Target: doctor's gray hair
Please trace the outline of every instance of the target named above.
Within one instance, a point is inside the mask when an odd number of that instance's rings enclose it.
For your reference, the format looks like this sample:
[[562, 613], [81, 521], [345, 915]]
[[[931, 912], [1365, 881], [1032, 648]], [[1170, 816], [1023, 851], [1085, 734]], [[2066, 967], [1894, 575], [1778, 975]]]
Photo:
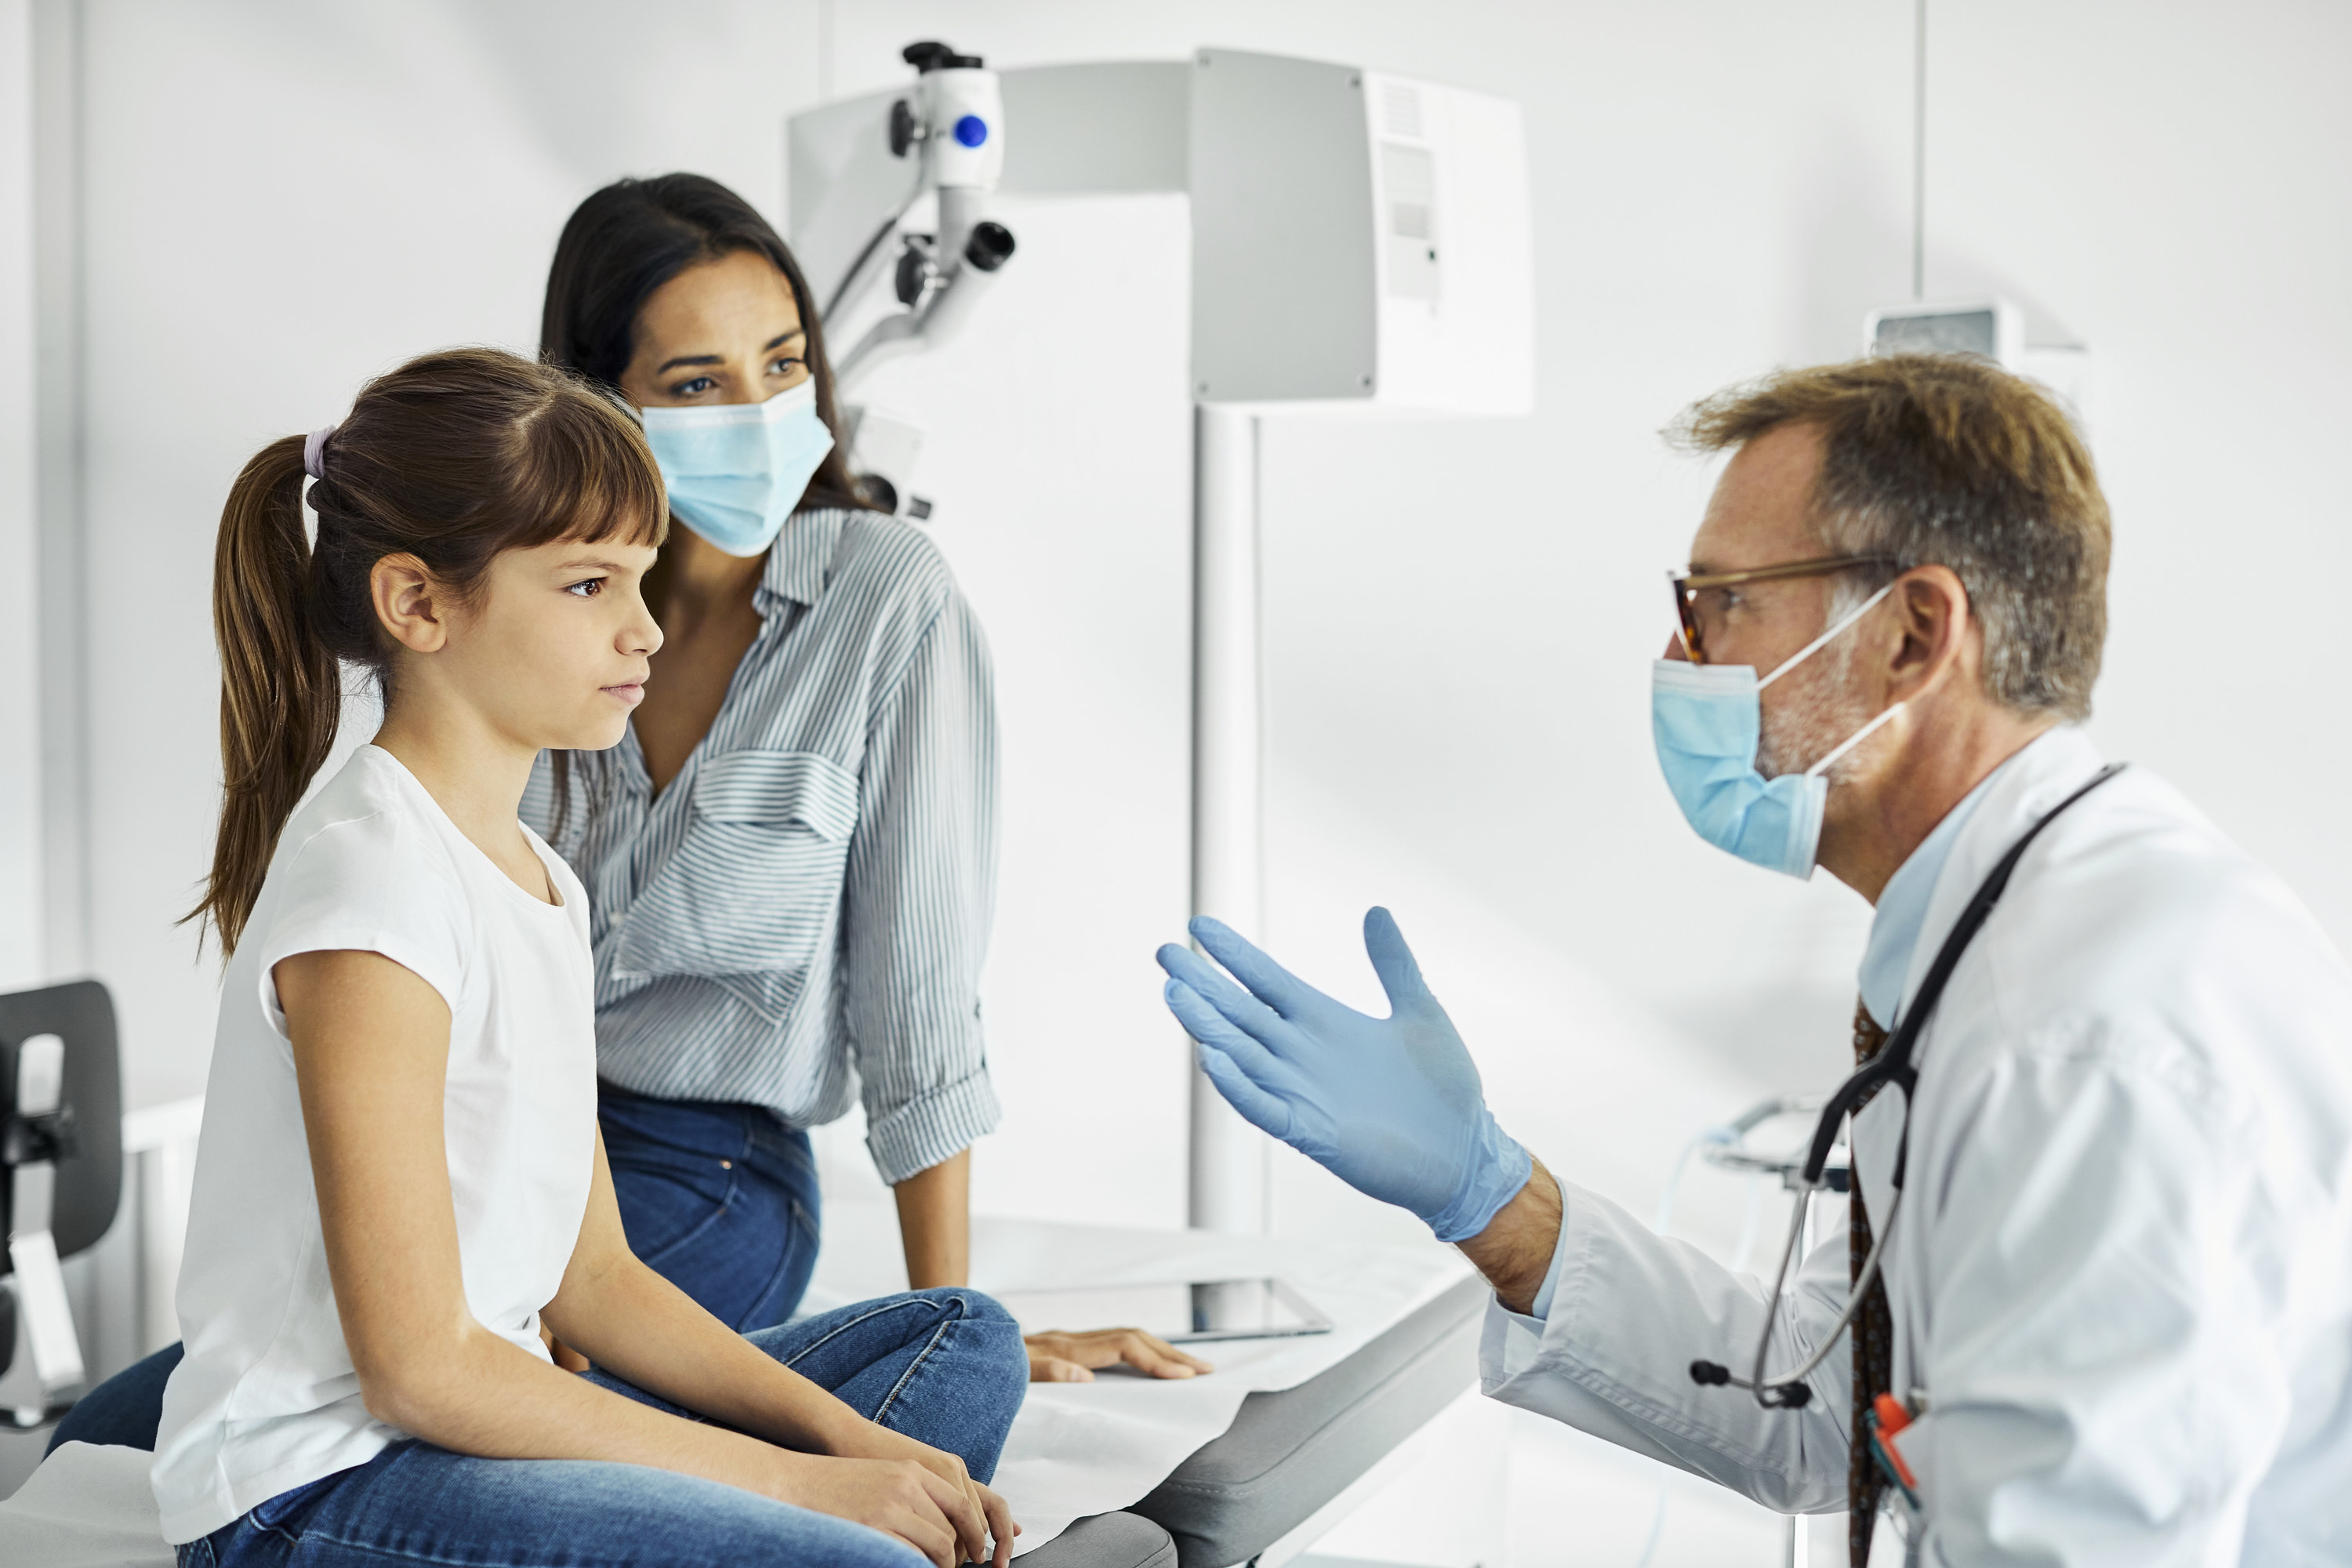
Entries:
[[1823, 454], [1813, 514], [1826, 552], [1879, 557], [1894, 565], [1840, 585], [1857, 601], [1904, 570], [1929, 563], [1946, 565], [1958, 576], [1984, 635], [1983, 682], [1990, 697], [2013, 710], [2079, 721], [2088, 717], [2104, 645], [2111, 520], [2088, 448], [2061, 406], [2042, 389], [1974, 355], [1906, 354], [1783, 371], [1694, 404], [1665, 434], [1681, 449], [1710, 453], [1736, 449], [1783, 425], [1804, 425], [1822, 432]]

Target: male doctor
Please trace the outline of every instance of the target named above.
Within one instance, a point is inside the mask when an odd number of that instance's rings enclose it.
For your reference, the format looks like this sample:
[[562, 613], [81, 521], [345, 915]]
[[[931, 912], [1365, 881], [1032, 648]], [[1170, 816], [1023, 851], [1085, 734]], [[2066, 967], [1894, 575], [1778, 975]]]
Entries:
[[[1976, 359], [1910, 355], [1783, 373], [1696, 405], [1677, 429], [1688, 447], [1731, 453], [1675, 591], [1683, 627], [1654, 675], [1654, 731], [1669, 786], [1699, 835], [1741, 858], [1801, 879], [1821, 865], [1876, 906], [1860, 971], [1857, 1058], [1873, 1058], [1914, 1008], [1911, 1089], [1890, 1083], [1853, 1118], [1856, 1235], [1821, 1246], [1779, 1294], [1554, 1176], [1495, 1124], [1471, 1059], [1384, 910], [1367, 917], [1366, 944], [1394, 1012], [1375, 1020], [1322, 996], [1213, 920], [1192, 934], [1231, 978], [1179, 946], [1161, 950], [1169, 1000], [1218, 1089], [1251, 1121], [1459, 1245], [1496, 1289], [1481, 1356], [1486, 1392], [1727, 1485], [1780, 1511], [1852, 1510], [1852, 1562], [1865, 1563], [1882, 1503], [1917, 1563], [2106, 1565], [2352, 1563], [2352, 976], [2294, 896], [2145, 767], [2109, 775], [2081, 731], [2102, 654], [2110, 521], [2087, 452], [2064, 417], [2036, 388]], [[1850, 1350], [1832, 1343], [1878, 1221], [1885, 1231], [1878, 1285], [1858, 1293]], [[2007, 888], [1969, 939], [1962, 911], [2021, 842]], [[1794, 1394], [1745, 1389], [1761, 1340], [1768, 1384], [1827, 1352]]]

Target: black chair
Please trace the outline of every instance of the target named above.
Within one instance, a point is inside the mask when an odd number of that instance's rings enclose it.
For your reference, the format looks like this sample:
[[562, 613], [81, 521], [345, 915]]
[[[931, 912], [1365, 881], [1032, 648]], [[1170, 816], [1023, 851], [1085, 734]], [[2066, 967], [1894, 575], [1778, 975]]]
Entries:
[[86, 981], [0, 996], [0, 1233], [7, 1237], [6, 1255], [0, 1258], [0, 1424], [34, 1427], [60, 1414], [86, 1376], [58, 1263], [92, 1247], [110, 1228], [119, 1209], [121, 1176], [120, 1064], [114, 1011], [104, 985]]

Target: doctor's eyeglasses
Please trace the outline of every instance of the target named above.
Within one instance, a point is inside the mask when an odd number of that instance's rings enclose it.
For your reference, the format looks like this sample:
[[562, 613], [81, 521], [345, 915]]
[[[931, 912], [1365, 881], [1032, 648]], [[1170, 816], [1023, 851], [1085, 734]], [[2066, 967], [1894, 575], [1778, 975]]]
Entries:
[[1864, 566], [1893, 566], [1897, 563], [1884, 558], [1863, 556], [1835, 556], [1732, 572], [1707, 574], [1669, 574], [1685, 656], [1692, 664], [1706, 664], [1705, 636], [1708, 620], [1719, 617], [1719, 608], [1712, 611], [1702, 605], [1702, 597], [1723, 589], [1746, 584], [1822, 575]]

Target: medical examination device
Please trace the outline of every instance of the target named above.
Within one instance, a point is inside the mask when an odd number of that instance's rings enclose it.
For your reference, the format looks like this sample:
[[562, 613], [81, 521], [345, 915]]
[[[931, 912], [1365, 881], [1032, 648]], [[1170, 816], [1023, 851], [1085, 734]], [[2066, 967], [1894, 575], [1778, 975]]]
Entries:
[[[1695, 1383], [1748, 1389], [1765, 1407], [1801, 1408], [1812, 1394], [1804, 1380], [1822, 1363], [1847, 1331], [1879, 1274], [1885, 1249], [1902, 1213], [1912, 1099], [1917, 1074], [1913, 1060], [1916, 1042], [1966, 950], [1989, 919], [2028, 847], [2057, 817], [2123, 770], [2124, 763], [2108, 765], [2035, 822], [1999, 861], [1965, 906], [1896, 1028], [1875, 1056], [1844, 1081], [1824, 1102], [1803, 1163], [1793, 1184], [1798, 1194], [1748, 1378], [1738, 1377], [1725, 1364], [1700, 1358], [1689, 1368]], [[1892, 1177], [1895, 1198], [1883, 1220], [1874, 1226], [1873, 1245], [1842, 1311], [1811, 1355], [1794, 1369], [1769, 1376], [1766, 1368], [1771, 1331], [1813, 1196], [1830, 1185], [1831, 1157], [1845, 1121], [1889, 1084], [1904, 1095], [1903, 1130]]]
[[1974, 354], [1993, 361], [2003, 368], [2049, 387], [2078, 416], [2084, 411], [2089, 389], [2089, 349], [2061, 329], [2004, 296], [1991, 295], [1883, 306], [1865, 313], [1862, 336], [1863, 352], [1872, 355], [1904, 353]]
[[[908, 46], [901, 57], [919, 73], [913, 93], [890, 98], [880, 143], [895, 166], [859, 170], [893, 195], [873, 217], [872, 228], [845, 268], [833, 257], [823, 283], [811, 277], [821, 300], [820, 320], [834, 332], [861, 321], [865, 330], [852, 340], [837, 336], [834, 358], [837, 396], [890, 359], [950, 341], [1017, 247], [1009, 228], [981, 215], [984, 197], [997, 188], [1005, 160], [1001, 79], [981, 58], [929, 40]], [[845, 402], [845, 434], [874, 498], [892, 512], [925, 521], [931, 508], [908, 488], [921, 443], [921, 430], [884, 412]], [[927, 229], [908, 222], [918, 203], [928, 203], [933, 219]], [[878, 318], [871, 310], [887, 281], [887, 301]], [[858, 149], [871, 156], [877, 148], [867, 137]]]
[[[1524, 138], [1517, 103], [1458, 88], [1333, 63], [1207, 47], [1185, 60], [1066, 65], [998, 71], [940, 43], [920, 43], [904, 52], [919, 73], [912, 90], [873, 92], [792, 117], [788, 131], [789, 238], [819, 299], [848, 398], [877, 363], [943, 341], [982, 300], [992, 277], [1014, 256], [1012, 234], [984, 215], [991, 192], [1063, 195], [1181, 191], [1191, 206], [1191, 366], [1195, 454], [1192, 905], [1255, 938], [1262, 933], [1263, 826], [1257, 473], [1261, 424], [1272, 416], [1524, 416], [1533, 400], [1532, 251]], [[1197, 1227], [1247, 1233], [1265, 1228], [1269, 1141], [1234, 1112], [1196, 1068], [1191, 1103], [1189, 1219]], [[853, 413], [852, 464], [908, 499], [909, 432], [880, 409]]]

